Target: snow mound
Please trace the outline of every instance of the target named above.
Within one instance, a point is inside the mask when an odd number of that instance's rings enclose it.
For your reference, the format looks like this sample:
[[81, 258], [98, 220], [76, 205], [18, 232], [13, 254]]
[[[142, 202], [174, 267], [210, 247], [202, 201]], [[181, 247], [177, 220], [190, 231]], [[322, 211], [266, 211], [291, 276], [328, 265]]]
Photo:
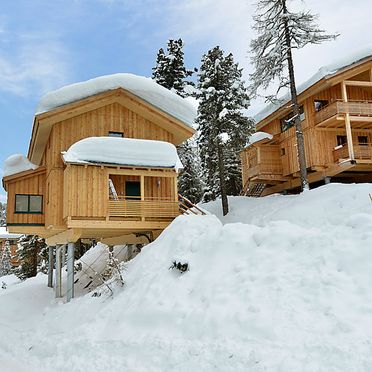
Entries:
[[[322, 66], [316, 73], [303, 83], [297, 87], [297, 93], [300, 94], [322, 79], [324, 78], [328, 78], [337, 73], [341, 70], [350, 66], [355, 63], [371, 58], [372, 54], [372, 44], [363, 47], [343, 56], [339, 59], [334, 61], [330, 64], [326, 66]], [[254, 116], [254, 120], [258, 123], [273, 113], [283, 105], [290, 101], [290, 94], [288, 93], [279, 99], [278, 102], [268, 105]]]
[[273, 137], [271, 134], [264, 132], [259, 131], [251, 135], [248, 139], [247, 143], [246, 148], [254, 144], [255, 143], [265, 139], [271, 140]]
[[63, 153], [63, 158], [66, 163], [78, 163], [85, 164], [89, 163], [110, 164], [133, 166], [157, 167], [168, 168], [173, 168], [177, 169], [182, 168], [182, 164], [180, 160], [175, 146], [170, 143], [162, 141], [133, 139], [129, 138], [107, 137], [90, 137], [79, 141], [72, 145], [67, 152]]
[[[123, 274], [125, 286], [116, 290], [111, 298], [83, 296], [64, 306], [54, 300], [52, 291], [46, 287], [46, 276], [40, 275], [23, 283], [17, 283], [0, 292], [0, 319], [6, 319], [0, 326], [0, 358], [29, 366], [26, 370], [49, 371], [155, 371], [228, 371], [276, 372], [280, 371], [329, 372], [370, 371], [372, 364], [372, 305], [370, 300], [372, 283], [371, 269], [372, 251], [372, 209], [368, 194], [372, 189], [372, 184], [348, 185], [331, 184], [296, 196], [271, 196], [263, 198], [231, 198], [231, 215], [221, 220], [215, 216], [179, 216], [156, 241], [146, 246], [138, 256], [128, 263]], [[189, 270], [184, 273], [170, 267], [173, 261], [189, 264]], [[215, 202], [203, 206], [211, 211], [216, 209]]]
[[38, 166], [30, 162], [24, 155], [20, 154], [14, 154], [9, 157], [5, 160], [3, 169], [4, 171], [4, 177], [16, 174], [21, 172], [30, 170], [34, 170], [38, 168]]
[[196, 109], [194, 104], [158, 84], [149, 78], [126, 73], [120, 73], [116, 74], [103, 76], [66, 86], [54, 91], [48, 93], [42, 97], [36, 111], [36, 115], [43, 113], [73, 102], [78, 101], [93, 95], [118, 88], [123, 88], [136, 96], [178, 119], [189, 126], [192, 126], [196, 117]]
[[0, 227], [0, 239], [18, 239], [23, 235], [19, 234], [12, 234], [7, 231], [6, 227]]

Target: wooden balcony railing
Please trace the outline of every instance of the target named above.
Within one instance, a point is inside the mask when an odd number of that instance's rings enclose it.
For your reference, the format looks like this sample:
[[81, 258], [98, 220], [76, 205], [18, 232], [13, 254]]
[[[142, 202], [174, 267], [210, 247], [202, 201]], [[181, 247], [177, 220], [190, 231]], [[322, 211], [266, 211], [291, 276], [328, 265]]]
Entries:
[[335, 115], [340, 114], [344, 114], [348, 113], [352, 116], [372, 116], [372, 101], [352, 101], [346, 102], [340, 101], [336, 101], [324, 107], [324, 108], [319, 111], [315, 113], [315, 124], [318, 124], [330, 118]]
[[[372, 144], [370, 143], [365, 143], [367, 144], [362, 144], [354, 145], [354, 158], [358, 160], [372, 160]], [[334, 159], [335, 162], [338, 162], [340, 160], [349, 158], [348, 148], [346, 144], [337, 148], [333, 151]]]
[[109, 200], [108, 209], [109, 217], [136, 218], [174, 218], [180, 214], [178, 202], [167, 199], [162, 199], [148, 198], [145, 200], [133, 200], [134, 198], [119, 197], [119, 200]]

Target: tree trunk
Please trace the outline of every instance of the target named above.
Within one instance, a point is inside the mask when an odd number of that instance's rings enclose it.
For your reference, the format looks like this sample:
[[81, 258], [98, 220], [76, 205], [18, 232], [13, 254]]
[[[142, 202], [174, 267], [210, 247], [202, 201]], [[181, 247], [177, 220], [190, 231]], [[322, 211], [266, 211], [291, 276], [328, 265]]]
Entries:
[[226, 191], [225, 174], [225, 167], [223, 157], [223, 152], [221, 144], [218, 144], [217, 148], [218, 156], [219, 177], [220, 179], [220, 188], [222, 204], [223, 216], [227, 215], [228, 211], [229, 211], [228, 206], [228, 200]]
[[[291, 46], [290, 30], [289, 30], [287, 18], [284, 17], [285, 38], [287, 50], [287, 56], [288, 70], [290, 82], [291, 102], [292, 102], [294, 118], [295, 122], [297, 145], [297, 150], [300, 172], [301, 184], [302, 190], [309, 190], [309, 185], [307, 175], [306, 161], [304, 139], [301, 122], [300, 113], [300, 107], [298, 103], [297, 94], [294, 71], [293, 60]], [[282, 0], [283, 8], [283, 14], [286, 15], [287, 13], [286, 0]]]

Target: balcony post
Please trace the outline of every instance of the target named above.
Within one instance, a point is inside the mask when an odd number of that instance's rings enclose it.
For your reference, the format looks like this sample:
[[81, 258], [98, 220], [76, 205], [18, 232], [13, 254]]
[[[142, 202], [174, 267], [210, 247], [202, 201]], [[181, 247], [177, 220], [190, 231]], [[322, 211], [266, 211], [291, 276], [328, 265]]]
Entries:
[[[353, 144], [351, 127], [350, 116], [350, 115], [347, 108], [347, 112], [345, 114], [345, 127], [346, 131], [347, 143], [349, 155], [350, 160], [355, 160]], [[341, 84], [343, 101], [346, 103], [348, 102], [347, 91], [345, 82], [344, 80]]]
[[144, 203], [143, 203], [145, 199], [145, 179], [144, 175], [141, 175], [140, 178], [140, 182], [141, 200], [142, 207], [141, 210], [141, 220], [144, 221], [145, 221], [144, 211], [143, 209]]

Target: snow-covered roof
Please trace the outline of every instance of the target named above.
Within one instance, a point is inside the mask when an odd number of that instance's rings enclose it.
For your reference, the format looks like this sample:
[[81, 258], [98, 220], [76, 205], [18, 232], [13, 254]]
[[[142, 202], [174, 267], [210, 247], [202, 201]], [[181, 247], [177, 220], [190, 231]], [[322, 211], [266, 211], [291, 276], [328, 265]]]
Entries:
[[197, 111], [194, 104], [158, 84], [149, 78], [126, 73], [117, 73], [119, 74], [108, 75], [69, 85], [48, 93], [42, 97], [36, 111], [36, 115], [44, 113], [73, 102], [78, 101], [96, 94], [120, 88], [124, 89], [181, 121], [189, 126], [192, 126], [196, 117]]
[[9, 157], [5, 160], [3, 169], [4, 171], [4, 177], [19, 173], [25, 171], [38, 169], [38, 166], [30, 162], [24, 155], [20, 154], [14, 154]]
[[265, 132], [259, 131], [253, 134], [249, 137], [248, 138], [247, 144], [245, 148], [246, 148], [254, 144], [255, 143], [265, 139], [271, 140], [274, 137], [270, 134]]
[[167, 142], [161, 141], [137, 139], [112, 137], [90, 137], [77, 142], [71, 146], [67, 152], [63, 153], [63, 158], [66, 163], [91, 164], [110, 164], [132, 166], [171, 168], [178, 169], [182, 168], [182, 164], [178, 156], [176, 148], [173, 144]]
[[0, 227], [0, 239], [18, 239], [23, 235], [19, 234], [12, 234], [8, 232], [7, 233], [6, 227]]
[[[341, 70], [365, 59], [371, 58], [372, 54], [372, 44], [360, 49], [355, 51], [349, 54], [345, 55], [341, 58], [326, 66], [321, 67], [317, 72], [306, 81], [297, 87], [297, 93], [300, 94], [322, 79], [332, 77], [330, 76], [337, 74]], [[258, 123], [273, 113], [285, 104], [290, 101], [290, 94], [288, 93], [279, 99], [278, 102], [268, 105], [254, 116], [254, 120]]]

